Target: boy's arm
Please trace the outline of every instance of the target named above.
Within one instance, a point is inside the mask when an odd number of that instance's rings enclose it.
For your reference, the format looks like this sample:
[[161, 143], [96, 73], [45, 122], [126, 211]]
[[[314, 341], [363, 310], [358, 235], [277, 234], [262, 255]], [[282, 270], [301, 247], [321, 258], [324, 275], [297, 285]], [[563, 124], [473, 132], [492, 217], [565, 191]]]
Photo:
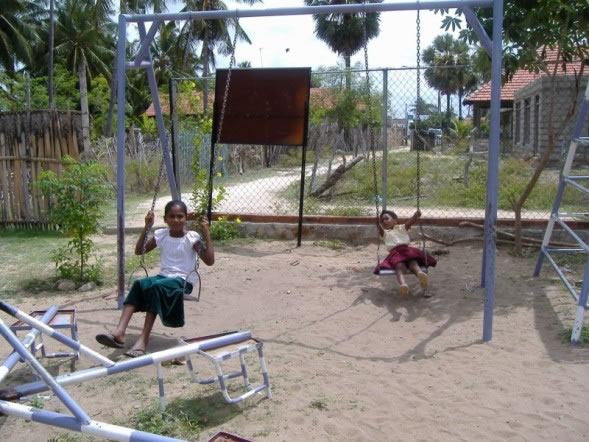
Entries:
[[408, 232], [411, 227], [417, 220], [417, 219], [421, 217], [421, 211], [419, 210], [417, 210], [413, 215], [405, 224], [405, 228]]
[[199, 248], [197, 243], [195, 243], [194, 248], [199, 255], [203, 262], [209, 266], [211, 266], [215, 263], [214, 249], [209, 229], [208, 221], [206, 217], [202, 217], [201, 223], [202, 235], [204, 239], [204, 247]]

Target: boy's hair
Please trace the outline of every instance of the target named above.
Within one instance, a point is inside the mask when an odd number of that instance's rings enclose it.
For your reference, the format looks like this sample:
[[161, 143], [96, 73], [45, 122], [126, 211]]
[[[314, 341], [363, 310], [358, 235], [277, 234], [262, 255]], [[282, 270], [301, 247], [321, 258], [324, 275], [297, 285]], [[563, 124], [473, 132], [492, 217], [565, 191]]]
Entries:
[[397, 219], [398, 217], [394, 211], [390, 210], [383, 210], [380, 215], [381, 220], [382, 218], [382, 216], [386, 214], [390, 215], [393, 219]]
[[188, 215], [187, 207], [185, 203], [183, 201], [179, 200], [170, 200], [166, 205], [164, 211], [164, 217], [168, 215], [169, 210], [174, 207], [179, 207], [183, 211], [186, 216]]

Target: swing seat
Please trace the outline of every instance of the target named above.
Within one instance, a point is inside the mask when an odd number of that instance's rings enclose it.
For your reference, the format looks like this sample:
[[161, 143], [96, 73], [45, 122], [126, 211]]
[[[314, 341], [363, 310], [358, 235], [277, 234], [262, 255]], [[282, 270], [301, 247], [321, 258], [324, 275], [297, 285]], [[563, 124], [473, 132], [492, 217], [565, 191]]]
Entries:
[[[379, 270], [378, 275], [381, 276], [395, 276], [397, 275], [397, 271], [393, 269], [389, 270], [385, 269], [383, 270]], [[424, 266], [421, 266], [420, 268], [422, 272], [428, 274], [428, 268]]]

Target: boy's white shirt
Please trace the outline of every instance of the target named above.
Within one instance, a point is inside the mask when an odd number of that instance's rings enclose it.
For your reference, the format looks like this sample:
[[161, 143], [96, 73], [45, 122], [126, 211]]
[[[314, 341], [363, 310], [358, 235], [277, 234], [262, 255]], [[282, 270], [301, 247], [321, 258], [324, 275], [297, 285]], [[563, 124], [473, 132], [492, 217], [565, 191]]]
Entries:
[[154, 237], [157, 245], [160, 249], [160, 270], [159, 275], [166, 277], [181, 277], [194, 285], [198, 278], [196, 272], [191, 273], [195, 268], [197, 256], [194, 250], [194, 244], [201, 239], [200, 235], [194, 231], [186, 231], [184, 236], [176, 238], [169, 235], [169, 228], [162, 228], [154, 231]]
[[389, 252], [395, 247], [404, 244], [410, 244], [410, 238], [404, 224], [399, 225], [395, 225], [392, 229], [384, 229], [384, 240], [385, 246]]

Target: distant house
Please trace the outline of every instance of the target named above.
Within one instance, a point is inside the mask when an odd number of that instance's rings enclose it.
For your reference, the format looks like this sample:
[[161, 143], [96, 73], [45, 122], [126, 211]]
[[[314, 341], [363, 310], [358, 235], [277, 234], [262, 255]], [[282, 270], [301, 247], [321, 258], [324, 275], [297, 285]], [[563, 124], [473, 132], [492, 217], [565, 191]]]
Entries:
[[[502, 144], [515, 152], [539, 155], [547, 148], [548, 140], [550, 90], [551, 84], [550, 77], [542, 72], [536, 73], [525, 70], [517, 70], [510, 81], [503, 86], [501, 92], [501, 132]], [[553, 119], [553, 128], [559, 128], [564, 125], [561, 137], [556, 140], [556, 148], [553, 154], [554, 159], [559, 158], [570, 141], [579, 108], [589, 76], [588, 68], [582, 78], [578, 78], [582, 61], [568, 62], [564, 68], [561, 62], [557, 68], [555, 87], [556, 104]], [[490, 106], [491, 86], [490, 82], [478, 88], [462, 102], [473, 106], [473, 118], [474, 126], [480, 129], [481, 118], [488, 113]], [[573, 100], [577, 100], [576, 114], [565, 123], [567, 111]], [[555, 61], [556, 51], [548, 51], [546, 57], [548, 63]], [[584, 125], [582, 135], [589, 135], [589, 117]], [[577, 96], [573, 97], [577, 80], [579, 84]]]

